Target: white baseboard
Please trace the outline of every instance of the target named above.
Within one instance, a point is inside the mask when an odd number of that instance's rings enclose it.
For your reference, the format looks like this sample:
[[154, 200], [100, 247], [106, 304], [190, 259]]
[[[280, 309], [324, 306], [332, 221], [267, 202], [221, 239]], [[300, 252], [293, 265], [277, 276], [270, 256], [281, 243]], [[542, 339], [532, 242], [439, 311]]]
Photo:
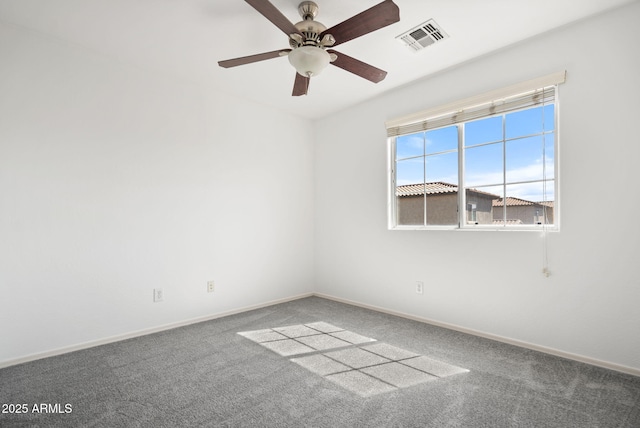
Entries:
[[0, 362], [0, 369], [11, 366], [49, 357], [142, 336], [172, 329], [188, 325], [211, 320], [292, 301], [308, 297], [315, 296], [342, 303], [404, 318], [473, 335], [524, 348], [620, 372], [640, 377], [640, 369], [600, 360], [547, 347], [484, 332], [401, 312], [321, 293], [306, 293], [298, 295], [266, 302], [210, 315], [131, 332], [43, 352], [29, 355], [15, 359]]
[[556, 356], [600, 367], [640, 377], [640, 369], [635, 368], [563, 351], [556, 349], [497, 335], [434, 320], [422, 317], [391, 310], [376, 306], [366, 304], [321, 293], [313, 293], [314, 296], [384, 313], [456, 331], [505, 343], [523, 348], [537, 351]]
[[29, 355], [15, 359], [0, 361], [0, 369], [3, 368], [28, 362], [80, 350], [151, 334], [184, 326], [211, 320], [278, 304], [313, 296], [313, 293], [305, 293], [303, 294], [271, 301], [205, 316], [145, 329], [135, 331], [87, 342]]

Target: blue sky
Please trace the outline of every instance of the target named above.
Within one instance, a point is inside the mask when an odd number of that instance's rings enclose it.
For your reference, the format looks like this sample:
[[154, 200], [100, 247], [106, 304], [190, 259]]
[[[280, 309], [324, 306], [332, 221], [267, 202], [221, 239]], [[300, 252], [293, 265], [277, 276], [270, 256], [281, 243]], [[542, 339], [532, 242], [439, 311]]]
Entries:
[[[554, 178], [554, 105], [548, 105], [507, 114], [503, 116], [494, 116], [464, 124], [465, 160], [465, 187], [472, 187], [502, 196], [503, 192], [502, 184], [505, 177], [507, 184], [507, 195], [533, 201], [545, 200], [542, 180], [545, 174], [548, 180]], [[398, 137], [396, 141], [397, 185], [439, 181], [456, 184], [458, 179], [458, 131], [456, 125], [420, 133]], [[546, 200], [554, 200], [554, 188], [553, 181], [548, 181], [546, 187]], [[521, 183], [528, 181], [538, 181], [533, 183]], [[505, 138], [503, 142], [503, 126]]]

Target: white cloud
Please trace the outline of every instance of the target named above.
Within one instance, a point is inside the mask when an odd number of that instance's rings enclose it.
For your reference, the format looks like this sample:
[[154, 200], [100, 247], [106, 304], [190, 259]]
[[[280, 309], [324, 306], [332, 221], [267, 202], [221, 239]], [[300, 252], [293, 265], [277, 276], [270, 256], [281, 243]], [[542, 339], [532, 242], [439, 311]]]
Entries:
[[[517, 168], [509, 169], [506, 172], [506, 179], [508, 183], [512, 183], [532, 181], [537, 181], [532, 183], [527, 183], [507, 185], [507, 196], [514, 197], [536, 202], [544, 200], [554, 200], [554, 182], [547, 181], [545, 190], [541, 181], [543, 178], [542, 159], [538, 159], [532, 164]], [[465, 187], [479, 187], [483, 185], [493, 185], [503, 183], [503, 176], [502, 172], [491, 172], [465, 176]], [[554, 164], [553, 159], [547, 159], [545, 175], [548, 180], [554, 178]]]

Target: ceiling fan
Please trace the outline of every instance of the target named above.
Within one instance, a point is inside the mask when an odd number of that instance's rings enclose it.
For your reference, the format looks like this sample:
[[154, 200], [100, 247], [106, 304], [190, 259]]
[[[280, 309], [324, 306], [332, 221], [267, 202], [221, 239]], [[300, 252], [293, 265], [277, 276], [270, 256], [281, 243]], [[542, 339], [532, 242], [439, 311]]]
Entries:
[[275, 25], [289, 37], [290, 49], [282, 49], [218, 62], [219, 66], [226, 68], [238, 66], [288, 55], [290, 63], [297, 69], [292, 96], [307, 95], [311, 76], [317, 76], [329, 63], [377, 84], [384, 79], [387, 72], [331, 49], [327, 49], [369, 33], [399, 21], [399, 7], [390, 0], [386, 0], [328, 29], [322, 24], [314, 20], [318, 12], [318, 5], [310, 0], [299, 3], [298, 10], [303, 20], [293, 25], [269, 0], [244, 0], [248, 3]]

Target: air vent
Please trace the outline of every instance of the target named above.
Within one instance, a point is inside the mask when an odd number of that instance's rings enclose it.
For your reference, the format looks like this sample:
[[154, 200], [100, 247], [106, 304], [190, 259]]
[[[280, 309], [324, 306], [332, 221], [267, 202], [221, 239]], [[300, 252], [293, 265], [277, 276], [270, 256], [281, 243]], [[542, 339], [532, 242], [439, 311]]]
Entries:
[[431, 19], [396, 37], [397, 40], [399, 40], [405, 44], [413, 51], [419, 51], [427, 47], [448, 37], [448, 36], [433, 19]]

